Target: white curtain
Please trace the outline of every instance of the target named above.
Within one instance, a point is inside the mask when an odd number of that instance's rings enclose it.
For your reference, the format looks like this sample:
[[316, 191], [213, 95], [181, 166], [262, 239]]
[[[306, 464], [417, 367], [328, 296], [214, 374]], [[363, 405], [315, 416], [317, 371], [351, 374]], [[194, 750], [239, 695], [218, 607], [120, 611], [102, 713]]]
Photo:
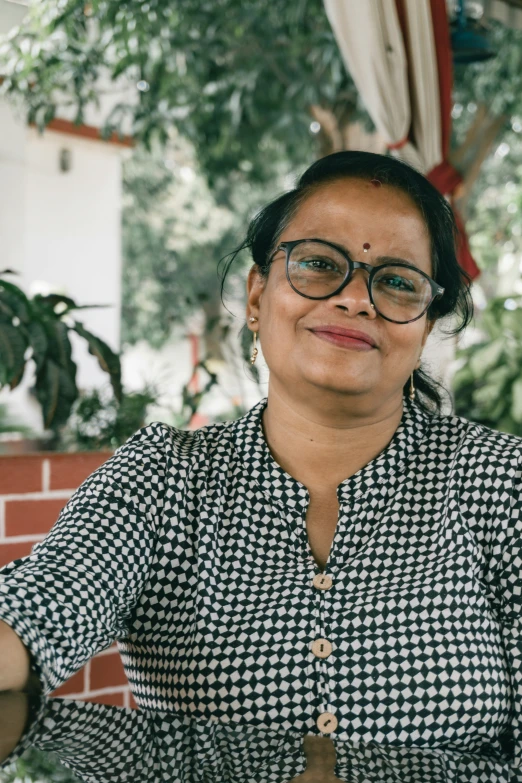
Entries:
[[[394, 0], [324, 0], [325, 9], [347, 68], [377, 129], [391, 147], [400, 145], [391, 152], [426, 174], [442, 161], [440, 105], [436, 55], [429, 0], [403, 0], [407, 19], [407, 52]], [[406, 140], [411, 126], [415, 145]]]

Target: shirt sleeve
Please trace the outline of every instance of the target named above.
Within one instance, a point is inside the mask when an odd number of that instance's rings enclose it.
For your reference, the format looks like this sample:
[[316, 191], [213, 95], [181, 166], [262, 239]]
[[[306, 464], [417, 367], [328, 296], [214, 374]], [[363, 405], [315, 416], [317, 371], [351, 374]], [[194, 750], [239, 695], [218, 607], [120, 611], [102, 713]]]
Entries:
[[90, 783], [121, 783], [138, 780], [142, 783], [155, 783], [168, 778], [160, 767], [160, 751], [157, 740], [154, 722], [147, 713], [138, 710], [59, 698], [46, 698], [37, 720], [10, 755], [0, 766], [0, 771], [8, 771], [30, 746], [46, 753], [55, 753], [62, 765], [77, 775], [78, 779]]
[[129, 633], [134, 608], [146, 584], [157, 537], [157, 530], [162, 511], [165, 465], [163, 425], [156, 423], [143, 428], [116, 450], [113, 456], [87, 478], [66, 504], [50, 532], [43, 541], [34, 546], [30, 555], [16, 560], [0, 570], [0, 618], [13, 628], [30, 652], [32, 669], [41, 682], [44, 694], [48, 694], [64, 683], [92, 657]]
[[501, 607], [501, 616], [503, 640], [510, 672], [513, 704], [512, 711], [511, 739], [512, 743], [511, 783], [522, 783], [522, 466], [520, 464], [514, 481], [513, 500], [510, 517], [507, 524], [497, 576], [498, 596]]

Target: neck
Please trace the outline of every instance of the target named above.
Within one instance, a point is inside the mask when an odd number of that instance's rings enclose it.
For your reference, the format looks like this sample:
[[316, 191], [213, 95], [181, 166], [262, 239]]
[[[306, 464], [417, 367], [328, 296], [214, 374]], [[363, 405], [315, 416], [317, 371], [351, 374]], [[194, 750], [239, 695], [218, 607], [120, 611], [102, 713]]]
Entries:
[[265, 438], [275, 460], [283, 469], [308, 488], [328, 490], [338, 486], [343, 480], [353, 475], [381, 453], [391, 440], [401, 421], [403, 409], [402, 396], [387, 406], [371, 413], [362, 411], [347, 400], [341, 408], [336, 400], [328, 404], [328, 399], [323, 397], [321, 405], [313, 405], [311, 400], [304, 400], [285, 393], [270, 385], [267, 405], [264, 411], [262, 421]]

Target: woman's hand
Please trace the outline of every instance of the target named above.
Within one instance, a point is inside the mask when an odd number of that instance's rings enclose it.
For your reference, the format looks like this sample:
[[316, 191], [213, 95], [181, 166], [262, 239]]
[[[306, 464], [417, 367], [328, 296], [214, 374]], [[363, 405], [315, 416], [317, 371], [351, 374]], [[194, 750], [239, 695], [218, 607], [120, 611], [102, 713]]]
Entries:
[[305, 771], [300, 775], [292, 779], [289, 783], [346, 783], [335, 775], [334, 771], [336, 760], [335, 748], [331, 739], [327, 737], [311, 735], [305, 735], [303, 739], [303, 746], [307, 762]]
[[6, 691], [0, 693], [0, 763], [3, 763], [17, 746], [24, 732], [28, 722], [29, 716], [29, 697], [27, 693], [19, 691]]

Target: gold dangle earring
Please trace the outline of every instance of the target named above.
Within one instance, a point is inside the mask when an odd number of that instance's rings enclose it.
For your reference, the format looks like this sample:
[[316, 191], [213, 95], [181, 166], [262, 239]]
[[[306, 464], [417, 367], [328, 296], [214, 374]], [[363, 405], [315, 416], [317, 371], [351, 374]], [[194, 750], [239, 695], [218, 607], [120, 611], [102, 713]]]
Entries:
[[[258, 353], [258, 348], [256, 347], [257, 339], [257, 333], [255, 330], [253, 333], [253, 348], [252, 355], [250, 361], [251, 366], [255, 363]], [[254, 317], [250, 317], [249, 322], [253, 322], [258, 321], [258, 319]]]
[[415, 389], [413, 381], [413, 373], [412, 371], [410, 382], [410, 388], [409, 397], [411, 401], [414, 401], [415, 397]]

